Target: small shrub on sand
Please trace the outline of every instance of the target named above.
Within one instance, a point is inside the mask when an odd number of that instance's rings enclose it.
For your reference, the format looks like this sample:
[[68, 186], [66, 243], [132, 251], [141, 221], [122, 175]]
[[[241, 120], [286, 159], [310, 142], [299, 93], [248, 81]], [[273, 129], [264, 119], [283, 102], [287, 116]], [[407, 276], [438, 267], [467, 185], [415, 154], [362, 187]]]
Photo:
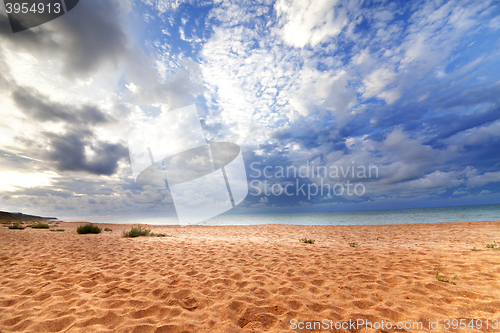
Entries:
[[355, 242], [349, 242], [349, 246], [354, 248], [355, 247], [359, 244]]
[[105, 228], [104, 231], [108, 231], [110, 232], [113, 230], [109, 228]]
[[122, 234], [123, 237], [130, 237], [149, 236], [151, 231], [150, 229], [146, 229], [139, 226], [140, 227], [132, 227], [130, 231], [126, 231], [124, 230]]
[[447, 282], [455, 285], [457, 284], [453, 281], [457, 278], [457, 275], [456, 275], [450, 280], [440, 277], [439, 274], [439, 273], [437, 269], [435, 275], [437, 281], [443, 282]]
[[97, 234], [101, 233], [102, 229], [99, 227], [95, 225], [91, 224], [88, 224], [84, 225], [77, 227], [77, 233], [80, 234], [89, 234], [89, 233], [93, 234]]
[[15, 229], [22, 230], [26, 228], [22, 225], [18, 223], [14, 223], [16, 224], [10, 225], [7, 227], [10, 229]]
[[473, 251], [481, 251], [481, 249], [477, 249], [475, 246], [470, 250]]
[[28, 227], [30, 227], [34, 229], [48, 229], [50, 228], [49, 224], [43, 223], [35, 223], [37, 224], [33, 224]]
[[314, 244], [315, 242], [315, 240], [311, 239], [307, 239], [306, 237], [302, 239], [299, 239], [299, 241], [309, 244]]
[[148, 236], [155, 237], [165, 237], [169, 236], [169, 235], [161, 233], [150, 233], [150, 235]]
[[63, 232], [66, 230], [64, 229], [52, 229], [49, 231], [58, 232]]
[[11, 224], [11, 221], [9, 220], [5, 221], [2, 221], [1, 224], [3, 225], [7, 225]]
[[495, 241], [491, 244], [486, 244], [486, 248], [490, 248], [493, 249], [498, 248], [498, 246], [496, 242]]

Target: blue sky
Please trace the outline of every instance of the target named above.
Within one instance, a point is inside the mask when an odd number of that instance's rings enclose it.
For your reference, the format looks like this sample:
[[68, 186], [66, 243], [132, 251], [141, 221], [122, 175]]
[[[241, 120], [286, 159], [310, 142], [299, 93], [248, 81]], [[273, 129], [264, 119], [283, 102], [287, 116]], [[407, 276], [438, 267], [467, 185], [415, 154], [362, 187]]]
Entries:
[[[100, 2], [83, 0], [72, 11], [58, 19], [28, 31], [11, 34], [4, 8], [0, 5], [0, 111], [5, 121], [0, 126], [0, 209], [71, 218], [98, 216], [172, 216], [175, 212], [169, 192], [136, 186], [128, 157], [127, 138], [135, 123], [153, 119], [162, 113], [195, 103], [208, 141], [236, 142], [243, 151], [250, 191], [248, 198], [229, 213], [294, 212], [418, 207], [500, 203], [500, 9], [497, 1], [426, 1], [404, 2], [376, 1], [193, 1], [137, 0]], [[348, 172], [338, 177], [304, 177], [275, 175], [280, 168], [298, 168], [306, 166], [341, 170], [376, 166], [378, 177], [353, 177]], [[315, 186], [346, 187], [347, 182], [363, 190], [363, 195], [304, 194], [296, 189], [301, 187], [314, 190]], [[294, 195], [272, 194], [287, 186]], [[271, 178], [261, 173], [267, 167]]]

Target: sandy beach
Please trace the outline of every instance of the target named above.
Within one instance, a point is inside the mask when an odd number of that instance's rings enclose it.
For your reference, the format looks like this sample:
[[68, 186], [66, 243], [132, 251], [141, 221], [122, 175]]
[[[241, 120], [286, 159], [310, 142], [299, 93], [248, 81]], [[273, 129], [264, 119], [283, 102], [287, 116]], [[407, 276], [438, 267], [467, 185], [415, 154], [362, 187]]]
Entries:
[[[130, 225], [99, 225], [114, 230], [98, 234], [78, 235], [75, 228], [83, 223], [59, 223], [64, 233], [38, 229], [12, 230], [0, 227], [0, 332], [185, 332], [390, 332], [386, 324], [413, 323], [397, 332], [496, 332], [493, 320], [500, 320], [500, 249], [485, 248], [486, 243], [500, 242], [500, 221], [454, 223], [371, 226], [303, 226], [281, 225], [207, 227], [197, 226], [148, 226], [152, 231], [164, 233], [169, 237], [149, 237], [127, 238], [120, 236], [123, 230], [130, 229]], [[468, 327], [461, 330], [446, 329], [446, 319], [465, 319]], [[441, 277], [449, 279], [456, 275], [455, 284], [435, 280], [436, 269]], [[347, 322], [372, 323], [372, 329], [367, 325], [345, 327]], [[298, 241], [304, 237], [316, 240], [313, 245]], [[437, 321], [439, 327], [433, 330], [428, 325]], [[414, 322], [422, 322], [422, 328], [415, 326]]]

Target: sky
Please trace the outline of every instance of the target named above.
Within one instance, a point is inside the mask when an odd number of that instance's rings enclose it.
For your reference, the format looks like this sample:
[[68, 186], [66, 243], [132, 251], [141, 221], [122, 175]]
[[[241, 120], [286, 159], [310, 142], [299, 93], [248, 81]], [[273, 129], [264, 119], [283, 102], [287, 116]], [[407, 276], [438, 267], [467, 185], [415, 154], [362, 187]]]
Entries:
[[71, 219], [102, 217], [176, 216], [170, 191], [136, 185], [129, 156], [129, 135], [138, 124], [158, 119], [162, 114], [195, 104], [207, 142], [235, 142], [242, 150], [250, 194], [228, 214], [387, 209], [500, 203], [500, 3], [496, 1], [378, 1], [294, 0], [260, 1], [82, 0], [73, 10], [49, 23], [13, 34], [3, 5], [0, 1], [0, 202], [0, 210]]

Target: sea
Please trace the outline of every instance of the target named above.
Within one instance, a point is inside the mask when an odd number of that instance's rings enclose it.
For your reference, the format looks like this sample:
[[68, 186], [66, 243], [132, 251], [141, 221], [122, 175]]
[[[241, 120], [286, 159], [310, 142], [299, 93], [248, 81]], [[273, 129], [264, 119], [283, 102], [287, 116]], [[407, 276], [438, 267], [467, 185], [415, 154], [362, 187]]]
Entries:
[[[304, 225], [376, 225], [399, 224], [434, 223], [500, 220], [500, 204], [492, 204], [488, 205], [477, 205], [442, 207], [398, 209], [345, 211], [288, 213], [258, 214], [230, 215], [220, 215], [196, 224], [209, 226], [224, 225], [250, 225], [273, 224]], [[87, 221], [95, 223], [139, 224], [162, 225], [179, 225], [177, 217], [149, 217], [135, 218], [86, 218]]]

